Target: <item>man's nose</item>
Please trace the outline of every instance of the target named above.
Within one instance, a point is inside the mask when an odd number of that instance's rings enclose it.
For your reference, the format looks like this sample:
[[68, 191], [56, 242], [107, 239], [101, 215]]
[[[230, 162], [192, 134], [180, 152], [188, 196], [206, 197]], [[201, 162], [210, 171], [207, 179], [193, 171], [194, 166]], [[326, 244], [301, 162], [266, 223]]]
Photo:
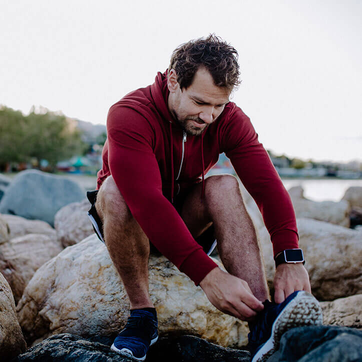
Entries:
[[214, 107], [208, 107], [204, 109], [203, 110], [199, 115], [199, 118], [205, 122], [205, 123], [209, 124], [213, 122], [214, 118]]

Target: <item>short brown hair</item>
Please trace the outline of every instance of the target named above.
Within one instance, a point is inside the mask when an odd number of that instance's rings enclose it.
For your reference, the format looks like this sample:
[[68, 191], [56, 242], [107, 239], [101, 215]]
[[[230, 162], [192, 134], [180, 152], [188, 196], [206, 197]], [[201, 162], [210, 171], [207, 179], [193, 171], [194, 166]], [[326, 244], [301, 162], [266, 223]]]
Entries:
[[231, 90], [241, 82], [239, 79], [240, 74], [238, 62], [238, 54], [235, 48], [228, 44], [219, 37], [211, 33], [207, 38], [202, 38], [190, 41], [177, 47], [172, 54], [170, 63], [169, 70], [174, 69], [177, 75], [178, 82], [181, 88], [187, 89], [192, 83], [197, 70], [202, 66], [206, 68], [211, 74], [216, 86], [221, 87], [225, 87]]

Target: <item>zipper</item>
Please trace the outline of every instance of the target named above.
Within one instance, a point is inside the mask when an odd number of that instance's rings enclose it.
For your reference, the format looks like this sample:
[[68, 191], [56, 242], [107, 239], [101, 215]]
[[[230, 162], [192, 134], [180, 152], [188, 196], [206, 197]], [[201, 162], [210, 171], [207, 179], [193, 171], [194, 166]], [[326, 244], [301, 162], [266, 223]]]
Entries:
[[179, 171], [177, 176], [176, 181], [179, 180], [179, 179], [181, 172], [184, 160], [185, 150], [185, 144], [187, 140], [187, 134], [184, 130], [183, 132], [182, 149], [182, 154], [180, 166]]

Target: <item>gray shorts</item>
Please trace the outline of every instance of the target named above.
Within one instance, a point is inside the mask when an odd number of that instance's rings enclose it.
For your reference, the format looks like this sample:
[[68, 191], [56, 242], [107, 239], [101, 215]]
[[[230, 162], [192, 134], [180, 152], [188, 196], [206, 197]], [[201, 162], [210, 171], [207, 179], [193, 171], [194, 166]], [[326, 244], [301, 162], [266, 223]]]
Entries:
[[[91, 209], [87, 212], [91, 222], [92, 222], [93, 228], [96, 234], [101, 241], [105, 244], [104, 237], [103, 228], [103, 224], [99, 216], [95, 207], [97, 196], [98, 190], [96, 190], [87, 192], [87, 197], [91, 205]], [[203, 249], [207, 255], [211, 254], [215, 248], [217, 243], [215, 239], [214, 232], [214, 226], [209, 227], [203, 234], [199, 236], [196, 240], [203, 248]], [[156, 247], [150, 242], [151, 253], [159, 253]]]

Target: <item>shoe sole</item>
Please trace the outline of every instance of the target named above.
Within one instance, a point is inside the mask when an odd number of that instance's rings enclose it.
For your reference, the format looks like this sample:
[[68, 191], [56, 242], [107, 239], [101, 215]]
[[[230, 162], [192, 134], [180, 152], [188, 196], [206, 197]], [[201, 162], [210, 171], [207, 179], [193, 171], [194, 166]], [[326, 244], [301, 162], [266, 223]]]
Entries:
[[[145, 361], [147, 354], [145, 356], [141, 357], [135, 357], [132, 352], [132, 351], [128, 350], [130, 349], [124, 348], [120, 350], [113, 344], [112, 343], [111, 350], [119, 354], [132, 359], [136, 361]], [[150, 347], [157, 342], [158, 338], [158, 335], [156, 338], [152, 339], [150, 343]]]
[[309, 293], [303, 291], [299, 292], [295, 298], [290, 301], [274, 322], [272, 328], [271, 336], [256, 354], [252, 360], [252, 362], [262, 362], [269, 358], [279, 347], [279, 343], [282, 336], [285, 332], [293, 328], [305, 326], [323, 325], [323, 320], [322, 311], [318, 301]]

